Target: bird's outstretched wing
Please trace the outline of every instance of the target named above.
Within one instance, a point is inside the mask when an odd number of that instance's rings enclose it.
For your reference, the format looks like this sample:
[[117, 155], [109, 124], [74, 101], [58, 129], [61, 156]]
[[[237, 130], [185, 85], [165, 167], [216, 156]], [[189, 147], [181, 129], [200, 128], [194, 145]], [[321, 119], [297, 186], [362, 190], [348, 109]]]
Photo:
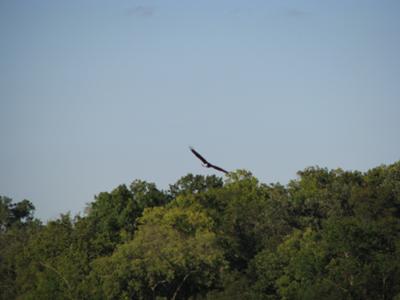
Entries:
[[191, 147], [189, 147], [192, 153], [199, 159], [200, 159], [207, 168], [213, 168], [226, 174], [229, 173], [229, 172], [225, 170], [220, 167], [217, 166], [210, 163], [195, 150]]
[[192, 153], [205, 164], [209, 164], [209, 162], [203, 157], [194, 149], [191, 147], [189, 147]]
[[225, 173], [226, 174], [230, 173], [229, 172], [225, 170], [220, 167], [210, 164], [210, 168], [211, 167], [217, 170]]

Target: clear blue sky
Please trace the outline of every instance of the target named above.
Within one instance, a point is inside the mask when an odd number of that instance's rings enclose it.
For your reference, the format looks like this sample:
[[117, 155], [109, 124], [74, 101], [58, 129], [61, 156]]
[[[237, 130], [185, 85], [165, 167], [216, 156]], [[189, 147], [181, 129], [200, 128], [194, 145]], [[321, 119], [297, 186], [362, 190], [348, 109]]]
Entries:
[[229, 170], [241, 168], [248, 169], [263, 182], [286, 182], [297, 177], [295, 172], [311, 165], [362, 171], [381, 164], [390, 164], [400, 159], [400, 2], [395, 0], [357, 1], [99, 1], [22, 1], [1, 0], [0, 8], [0, 193], [19, 201], [27, 197], [36, 207], [36, 215], [46, 221], [68, 211], [75, 215], [101, 191], [108, 191], [120, 184], [139, 179], [151, 181], [164, 188], [189, 172], [199, 174], [218, 174], [211, 170], [204, 169], [187, 149], [192, 145], [211, 161]]

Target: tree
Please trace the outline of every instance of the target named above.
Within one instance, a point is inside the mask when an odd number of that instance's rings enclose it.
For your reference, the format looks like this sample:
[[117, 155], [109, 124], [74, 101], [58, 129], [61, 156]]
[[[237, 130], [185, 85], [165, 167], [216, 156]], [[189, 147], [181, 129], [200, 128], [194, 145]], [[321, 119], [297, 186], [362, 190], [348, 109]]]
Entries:
[[137, 219], [142, 215], [143, 211], [146, 207], [150, 207], [164, 205], [169, 201], [169, 197], [164, 193], [158, 190], [154, 183], [148, 183], [144, 181], [136, 180], [131, 184], [129, 190], [125, 185], [121, 185], [114, 189], [111, 193], [105, 192], [100, 193], [87, 209], [87, 218], [81, 220], [82, 224], [82, 230], [86, 229], [87, 235], [91, 235], [90, 242], [91, 240], [90, 251], [97, 256], [103, 256], [111, 254], [114, 250], [116, 246], [124, 240], [130, 240], [135, 232], [137, 225]]
[[108, 299], [148, 299], [157, 296], [166, 297], [170, 299], [184, 299], [200, 293], [204, 293], [213, 286], [218, 279], [219, 274], [224, 266], [223, 254], [216, 244], [216, 237], [212, 230], [212, 221], [203, 211], [193, 207], [181, 208], [177, 207], [169, 208], [159, 207], [146, 210], [140, 221], [139, 229], [133, 240], [120, 246], [110, 258], [102, 258], [95, 262], [95, 271], [92, 275], [93, 280], [101, 282], [102, 290], [99, 294]]
[[174, 199], [179, 195], [185, 194], [186, 195], [200, 194], [210, 190], [211, 189], [217, 189], [223, 187], [223, 182], [221, 178], [214, 175], [207, 176], [189, 174], [184, 176], [178, 180], [175, 184], [171, 185], [169, 191], [172, 199]]
[[50, 221], [47, 225], [42, 227], [31, 235], [23, 250], [18, 256], [16, 269], [17, 277], [16, 281], [19, 292], [19, 298], [24, 299], [75, 299], [75, 289], [82, 278], [79, 275], [80, 265], [79, 267], [80, 260], [73, 260], [73, 256], [77, 254], [73, 246], [73, 222], [68, 214], [62, 215], [60, 219], [54, 221]]
[[18, 295], [17, 278], [17, 266], [18, 260], [31, 235], [40, 228], [41, 223], [33, 218], [34, 208], [33, 204], [29, 201], [25, 200], [15, 203], [13, 203], [11, 198], [0, 196], [0, 299], [13, 299]]
[[224, 247], [227, 259], [231, 262], [231, 267], [240, 271], [246, 269], [249, 262], [258, 252], [268, 245], [268, 247], [275, 247], [282, 240], [281, 236], [290, 231], [290, 228], [287, 222], [287, 217], [284, 208], [286, 195], [279, 185], [273, 188], [261, 183], [247, 171], [239, 170], [240, 171], [230, 173], [229, 178], [221, 193], [227, 206], [222, 213], [221, 232], [220, 240]]
[[33, 220], [33, 213], [35, 209], [34, 205], [30, 201], [26, 199], [16, 203], [12, 203], [12, 199], [4, 196], [0, 196], [0, 232], [4, 232], [10, 227], [14, 225], [20, 225], [28, 222]]
[[229, 173], [226, 180], [213, 176], [185, 175], [167, 191], [158, 190], [155, 184], [136, 179], [129, 187], [121, 185], [110, 192], [100, 193], [88, 207], [86, 215], [73, 217], [68, 214], [43, 224], [33, 218], [34, 207], [27, 199], [16, 203], [6, 197], [0, 197], [0, 299], [269, 299], [400, 299], [400, 161], [392, 165], [378, 167], [365, 172], [334, 170], [312, 167], [299, 172], [299, 178], [286, 185], [261, 183], [249, 172], [242, 170]]

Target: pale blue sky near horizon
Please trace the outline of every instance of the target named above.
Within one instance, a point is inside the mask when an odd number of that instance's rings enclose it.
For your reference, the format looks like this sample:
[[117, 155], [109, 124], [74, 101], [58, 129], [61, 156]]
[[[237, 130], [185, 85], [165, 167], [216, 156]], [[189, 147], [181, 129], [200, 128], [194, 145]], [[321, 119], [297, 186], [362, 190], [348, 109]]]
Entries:
[[100, 191], [110, 191], [121, 183], [129, 184], [135, 179], [147, 180], [164, 189], [188, 173], [221, 175], [213, 170], [203, 168], [187, 149], [191, 145], [211, 161], [229, 170], [248, 169], [263, 183], [286, 182], [296, 178], [296, 172], [310, 166], [366, 171], [375, 166], [394, 163], [400, 159], [400, 1], [156, 1], [20, 1], [0, 0], [0, 194], [17, 200], [30, 199], [36, 207], [35, 215], [43, 220], [54, 219], [62, 213], [78, 214]]

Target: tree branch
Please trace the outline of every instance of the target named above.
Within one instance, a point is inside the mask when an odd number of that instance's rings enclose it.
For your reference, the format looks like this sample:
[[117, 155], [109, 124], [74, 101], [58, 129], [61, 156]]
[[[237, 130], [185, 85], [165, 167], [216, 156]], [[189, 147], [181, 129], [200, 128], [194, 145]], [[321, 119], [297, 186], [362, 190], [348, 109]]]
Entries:
[[72, 297], [72, 290], [70, 285], [67, 279], [63, 276], [62, 275], [57, 269], [49, 265], [44, 263], [45, 262], [39, 262], [41, 265], [51, 270], [59, 276], [64, 282], [67, 287], [69, 293], [70, 299], [74, 299], [74, 297]]
[[176, 297], [182, 286], [188, 277], [193, 273], [194, 273], [194, 271], [190, 271], [190, 272], [186, 274], [181, 282], [175, 291], [172, 298], [171, 299], [171, 300], [175, 300]]

